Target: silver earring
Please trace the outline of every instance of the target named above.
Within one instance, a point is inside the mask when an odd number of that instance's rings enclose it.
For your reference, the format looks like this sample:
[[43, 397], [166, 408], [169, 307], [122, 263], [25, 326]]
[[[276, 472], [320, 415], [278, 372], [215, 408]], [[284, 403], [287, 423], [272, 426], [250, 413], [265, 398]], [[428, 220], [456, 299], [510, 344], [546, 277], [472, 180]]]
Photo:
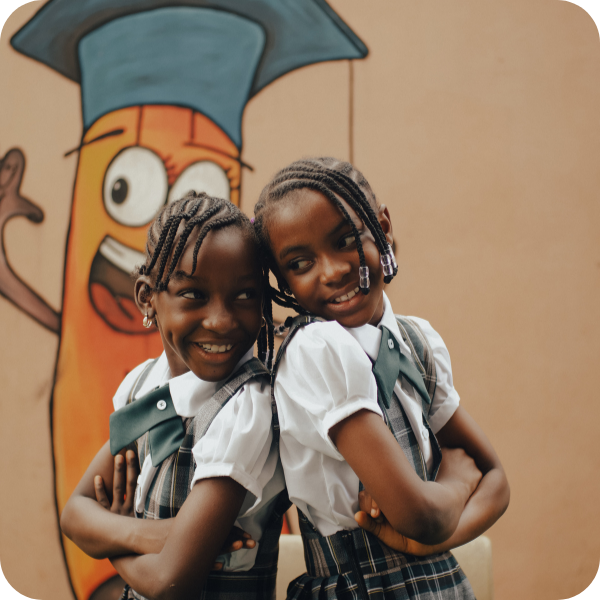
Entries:
[[143, 326], [146, 328], [150, 328], [152, 325], [152, 320], [148, 318], [148, 315], [147, 312], [143, 319]]

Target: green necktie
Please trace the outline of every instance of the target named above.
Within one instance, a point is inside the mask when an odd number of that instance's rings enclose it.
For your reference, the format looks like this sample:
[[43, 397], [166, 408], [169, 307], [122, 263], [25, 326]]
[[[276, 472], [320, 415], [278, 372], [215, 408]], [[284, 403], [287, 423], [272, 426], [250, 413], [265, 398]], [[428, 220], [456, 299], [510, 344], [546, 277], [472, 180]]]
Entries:
[[166, 458], [179, 449], [185, 435], [182, 419], [175, 411], [168, 384], [149, 392], [140, 398], [111, 414], [110, 419], [110, 450], [113, 455], [140, 437], [145, 433], [149, 432], [148, 438], [152, 465], [156, 467]]
[[376, 379], [379, 395], [386, 408], [390, 408], [390, 402], [396, 381], [400, 374], [404, 375], [408, 380], [417, 390], [426, 404], [431, 404], [431, 400], [425, 387], [420, 373], [407, 357], [400, 352], [399, 345], [392, 334], [386, 327], [381, 326], [382, 336], [377, 359], [373, 366], [373, 373]]

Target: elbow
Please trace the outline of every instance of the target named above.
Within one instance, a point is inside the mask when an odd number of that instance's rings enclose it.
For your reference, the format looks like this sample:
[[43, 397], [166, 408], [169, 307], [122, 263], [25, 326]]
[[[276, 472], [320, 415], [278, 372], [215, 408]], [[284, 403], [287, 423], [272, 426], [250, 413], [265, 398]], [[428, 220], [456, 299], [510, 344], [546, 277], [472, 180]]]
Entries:
[[69, 501], [67, 502], [60, 516], [60, 528], [63, 534], [68, 538], [73, 541], [73, 516]]
[[206, 580], [200, 581], [195, 579], [192, 587], [178, 580], [177, 576], [168, 574], [168, 572], [158, 573], [157, 579], [154, 582], [153, 591], [149, 594], [143, 594], [154, 600], [186, 600], [197, 595], [198, 590], [203, 588]]
[[406, 515], [399, 515], [395, 522], [388, 518], [391, 524], [397, 531], [422, 544], [429, 545], [434, 545], [439, 544], [447, 540], [454, 532], [458, 523], [458, 516], [449, 515], [447, 510], [445, 510], [433, 503], [424, 500], [412, 512], [410, 520], [409, 530], [407, 530], [406, 523]]

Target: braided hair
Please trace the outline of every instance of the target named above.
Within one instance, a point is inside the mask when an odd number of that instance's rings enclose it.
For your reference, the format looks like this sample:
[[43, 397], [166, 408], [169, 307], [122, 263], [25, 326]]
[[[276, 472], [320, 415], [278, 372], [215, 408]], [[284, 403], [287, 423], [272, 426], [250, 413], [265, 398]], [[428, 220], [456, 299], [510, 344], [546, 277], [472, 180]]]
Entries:
[[[172, 275], [186, 247], [191, 234], [196, 229], [200, 229], [193, 249], [192, 275], [196, 271], [198, 253], [203, 242], [210, 231], [214, 231], [230, 226], [237, 226], [260, 248], [255, 230], [249, 218], [236, 206], [228, 200], [209, 196], [205, 193], [189, 192], [183, 198], [167, 204], [159, 213], [148, 230], [146, 248], [146, 261], [133, 272], [134, 277], [145, 275], [150, 278], [152, 285], [145, 288], [144, 293], [165, 291]], [[264, 361], [266, 357], [266, 325], [263, 325], [259, 334], [259, 358]], [[267, 318], [272, 322], [271, 303], [268, 301]], [[262, 267], [262, 279], [268, 281], [268, 270]]]
[[[380, 254], [384, 272], [384, 283], [389, 283], [397, 273], [397, 266], [392, 249], [389, 244], [378, 219], [376, 198], [369, 184], [360, 171], [347, 162], [328, 157], [321, 158], [308, 158], [297, 161], [278, 172], [272, 180], [263, 190], [255, 207], [255, 216], [254, 225], [269, 268], [274, 265], [266, 223], [267, 206], [284, 198], [295, 190], [310, 189], [319, 192], [338, 208], [350, 226], [355, 239], [360, 262], [359, 279], [361, 292], [368, 295], [370, 283], [362, 244], [358, 230], [340, 199], [341, 198], [352, 208], [371, 233]], [[289, 293], [286, 287], [282, 289], [279, 280], [277, 288], [267, 285], [267, 295], [270, 300], [283, 307], [290, 308], [301, 314], [308, 314]]]

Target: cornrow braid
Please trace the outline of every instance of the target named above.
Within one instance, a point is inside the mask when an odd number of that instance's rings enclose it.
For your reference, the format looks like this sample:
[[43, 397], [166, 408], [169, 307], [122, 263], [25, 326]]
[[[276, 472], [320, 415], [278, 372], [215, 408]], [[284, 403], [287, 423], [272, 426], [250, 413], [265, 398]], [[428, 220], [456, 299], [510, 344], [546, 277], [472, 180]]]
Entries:
[[[270, 250], [268, 233], [265, 223], [265, 208], [271, 203], [282, 199], [293, 192], [302, 189], [311, 189], [319, 192], [336, 206], [350, 226], [355, 239], [360, 265], [360, 288], [363, 293], [368, 294], [370, 284], [362, 244], [358, 230], [339, 198], [343, 200], [353, 209], [372, 235], [381, 257], [385, 283], [389, 283], [397, 273], [398, 268], [393, 253], [374, 209], [377, 205], [375, 196], [369, 184], [362, 174], [349, 163], [328, 157], [303, 159], [295, 162], [278, 172], [272, 180], [263, 190], [255, 207], [255, 216], [254, 225], [264, 253], [267, 258], [267, 265], [274, 265]], [[293, 309], [300, 314], [307, 314], [296, 300], [285, 294], [286, 289], [273, 288], [269, 283], [267, 290], [270, 300], [281, 306]]]
[[[148, 287], [147, 292], [153, 291], [160, 292], [165, 291], [194, 230], [199, 229], [199, 233], [194, 245], [193, 252], [192, 274], [196, 269], [199, 250], [208, 233], [230, 226], [239, 226], [261, 247], [254, 228], [249, 218], [236, 206], [228, 200], [209, 196], [205, 193], [190, 192], [183, 198], [167, 204], [156, 217], [148, 231], [146, 247], [146, 261], [132, 274], [136, 277], [146, 275], [151, 279], [153, 288]], [[272, 359], [274, 344], [271, 302], [267, 301], [268, 306], [264, 309], [265, 323], [259, 332], [258, 347], [259, 358], [264, 362], [269, 361], [269, 367]], [[269, 271], [263, 265], [262, 270], [263, 288], [268, 284]]]

